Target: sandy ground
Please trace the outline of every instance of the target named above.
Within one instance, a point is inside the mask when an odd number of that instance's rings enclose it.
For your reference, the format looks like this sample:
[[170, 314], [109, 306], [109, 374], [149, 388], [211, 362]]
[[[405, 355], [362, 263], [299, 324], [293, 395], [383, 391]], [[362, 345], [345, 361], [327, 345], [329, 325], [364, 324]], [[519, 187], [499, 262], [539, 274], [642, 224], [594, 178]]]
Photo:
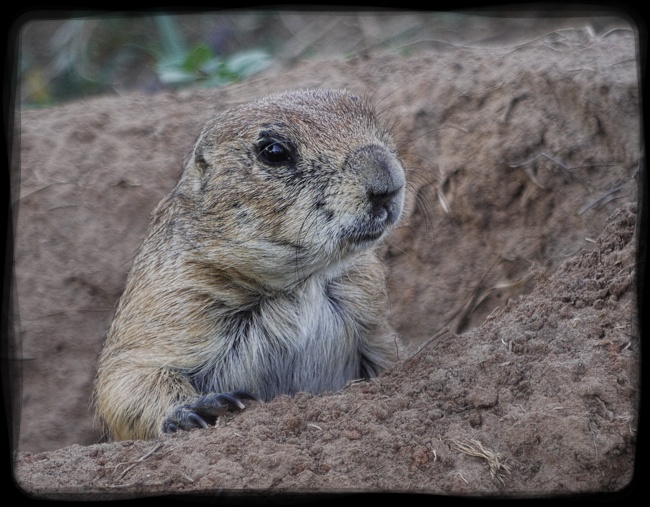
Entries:
[[[117, 498], [164, 494], [246, 490], [258, 492], [399, 491], [451, 494], [537, 494], [617, 491], [629, 484], [634, 470], [639, 388], [639, 348], [636, 301], [640, 135], [638, 74], [634, 31], [620, 29], [597, 35], [585, 30], [563, 30], [508, 49], [462, 48], [436, 43], [409, 57], [381, 55], [306, 63], [223, 89], [93, 99], [46, 110], [21, 112], [13, 186], [21, 194], [16, 213], [14, 316], [17, 339], [10, 371], [14, 384], [15, 481], [26, 494], [50, 498]], [[399, 365], [376, 379], [351, 385], [340, 393], [280, 398], [222, 418], [214, 429], [173, 435], [147, 442], [104, 443], [89, 407], [97, 355], [135, 250], [143, 237], [150, 211], [176, 181], [184, 158], [204, 122], [217, 111], [271, 92], [306, 87], [340, 87], [369, 96], [391, 123], [408, 171], [409, 187], [405, 218], [380, 250], [388, 268], [391, 321], [408, 346]]]

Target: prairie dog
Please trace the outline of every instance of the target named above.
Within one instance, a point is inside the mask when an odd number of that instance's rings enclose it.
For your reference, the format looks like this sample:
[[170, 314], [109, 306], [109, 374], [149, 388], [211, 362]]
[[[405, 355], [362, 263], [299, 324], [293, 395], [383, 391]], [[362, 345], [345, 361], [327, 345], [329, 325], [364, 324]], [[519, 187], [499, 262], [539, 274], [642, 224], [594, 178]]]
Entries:
[[249, 397], [267, 401], [283, 393], [338, 391], [350, 380], [375, 376], [394, 360], [394, 336], [386, 321], [384, 270], [372, 250], [402, 214], [405, 188], [404, 170], [388, 132], [367, 100], [336, 90], [305, 90], [272, 95], [219, 114], [205, 125], [187, 159], [178, 184], [154, 210], [146, 238], [137, 253], [100, 356], [94, 396], [97, 413], [114, 439], [150, 439], [162, 433], [208, 426], [225, 410], [244, 407], [241, 400]]

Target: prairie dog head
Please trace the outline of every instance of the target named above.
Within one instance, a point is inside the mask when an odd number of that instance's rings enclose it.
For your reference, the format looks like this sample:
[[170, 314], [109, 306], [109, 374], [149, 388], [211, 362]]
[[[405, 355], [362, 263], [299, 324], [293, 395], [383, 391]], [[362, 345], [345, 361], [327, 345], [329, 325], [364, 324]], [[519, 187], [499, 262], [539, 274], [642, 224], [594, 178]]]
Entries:
[[326, 90], [309, 90], [278, 94], [226, 111], [206, 124], [187, 162], [180, 182], [173, 195], [187, 219], [178, 224], [185, 240], [202, 248], [189, 249], [237, 277], [276, 290], [288, 289], [311, 275], [336, 272], [357, 254], [376, 245], [401, 215], [404, 200], [405, 174], [388, 133], [367, 101], [342, 91]]

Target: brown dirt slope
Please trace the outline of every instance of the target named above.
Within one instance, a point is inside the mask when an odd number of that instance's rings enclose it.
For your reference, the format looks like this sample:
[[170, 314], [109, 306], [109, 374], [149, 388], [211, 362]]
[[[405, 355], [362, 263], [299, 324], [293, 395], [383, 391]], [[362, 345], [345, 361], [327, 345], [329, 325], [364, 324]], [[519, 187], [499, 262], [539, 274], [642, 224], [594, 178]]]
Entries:
[[242, 413], [225, 416], [215, 428], [165, 436], [158, 440], [67, 447], [58, 451], [20, 455], [15, 473], [21, 487], [34, 495], [51, 498], [112, 498], [170, 493], [201, 493], [237, 490], [263, 492], [381, 491], [462, 494], [536, 494], [614, 491], [625, 486], [632, 477], [638, 404], [638, 342], [632, 322], [635, 311], [636, 217], [633, 206], [616, 212], [593, 248], [564, 263], [553, 276], [539, 275], [534, 292], [501, 308], [482, 325], [461, 335], [447, 334], [431, 342], [390, 372], [370, 381], [351, 384], [342, 393], [278, 398], [269, 404], [252, 404]]

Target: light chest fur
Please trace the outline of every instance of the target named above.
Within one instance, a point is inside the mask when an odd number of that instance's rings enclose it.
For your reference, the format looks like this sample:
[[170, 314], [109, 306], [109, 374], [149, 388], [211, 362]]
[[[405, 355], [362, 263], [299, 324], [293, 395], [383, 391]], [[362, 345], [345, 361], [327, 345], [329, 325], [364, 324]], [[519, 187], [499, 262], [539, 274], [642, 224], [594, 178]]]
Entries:
[[362, 371], [361, 356], [361, 345], [368, 331], [342, 299], [337, 298], [336, 292], [342, 288], [340, 282], [311, 279], [294, 293], [284, 296], [262, 298], [253, 308], [241, 311], [224, 321], [224, 331], [229, 335], [227, 340], [217, 335], [209, 345], [213, 350], [208, 361], [199, 371], [190, 373], [191, 381], [199, 392], [227, 392], [242, 388], [255, 393], [267, 402], [280, 394], [294, 394], [298, 392], [318, 392], [339, 390], [351, 379], [360, 378], [369, 373]]

